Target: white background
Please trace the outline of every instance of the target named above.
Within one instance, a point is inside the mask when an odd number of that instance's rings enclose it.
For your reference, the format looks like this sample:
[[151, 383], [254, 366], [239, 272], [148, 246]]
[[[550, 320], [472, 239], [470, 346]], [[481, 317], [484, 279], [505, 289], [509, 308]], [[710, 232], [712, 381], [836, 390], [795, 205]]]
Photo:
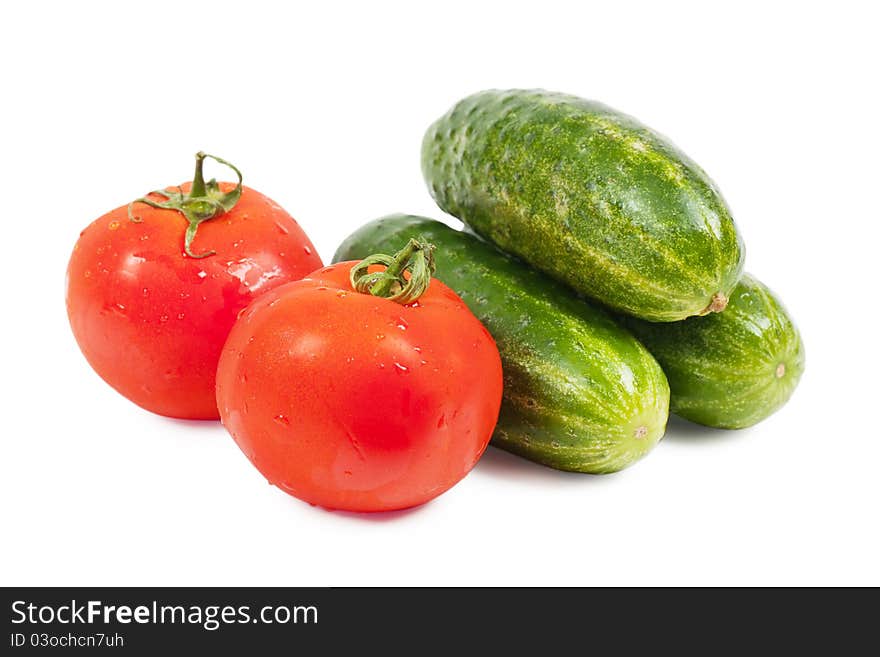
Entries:
[[[12, 3], [0, 24], [2, 232], [2, 415], [0, 584], [147, 585], [880, 584], [880, 446], [877, 331], [880, 162], [877, 17], [871, 3], [730, 3], [726, 11], [707, 3], [447, 2], [324, 4], [304, 11], [282, 3]], [[622, 474], [600, 477], [555, 472], [492, 449], [462, 483], [424, 508], [373, 517], [315, 509], [267, 485], [219, 424], [172, 421], [142, 411], [105, 386], [82, 359], [67, 325], [63, 302], [65, 264], [79, 231], [95, 218], [153, 188], [189, 179], [194, 151], [202, 148], [237, 163], [249, 185], [273, 197], [296, 217], [328, 261], [342, 238], [365, 221], [396, 210], [441, 217], [420, 179], [419, 150], [423, 130], [461, 96], [488, 87], [544, 87], [602, 100], [668, 135], [715, 178], [733, 210], [748, 246], [747, 268], [780, 293], [803, 331], [807, 371], [790, 404], [760, 426], [741, 432], [710, 431], [672, 419], [666, 438], [650, 456]]]

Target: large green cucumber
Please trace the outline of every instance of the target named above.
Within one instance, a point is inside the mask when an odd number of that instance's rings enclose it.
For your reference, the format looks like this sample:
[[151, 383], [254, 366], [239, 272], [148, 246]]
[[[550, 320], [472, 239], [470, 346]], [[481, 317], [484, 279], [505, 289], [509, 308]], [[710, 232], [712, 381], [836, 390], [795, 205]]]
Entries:
[[671, 411], [697, 423], [720, 428], [744, 428], [763, 420], [787, 402], [797, 385], [804, 368], [804, 347], [796, 326], [778, 298], [763, 284], [749, 275], [744, 275], [732, 294], [724, 312], [673, 323], [652, 323], [622, 316], [618, 319], [635, 333], [661, 364], [667, 376], [671, 390]]
[[392, 215], [367, 224], [346, 239], [335, 253], [334, 262], [363, 258], [374, 253], [392, 253], [411, 237], [422, 237], [436, 246], [437, 278], [455, 290], [496, 339], [504, 368], [504, 393], [499, 420], [492, 441], [494, 445], [557, 469], [594, 473], [614, 472], [626, 467], [646, 454], [663, 436], [668, 416], [669, 388], [661, 368], [644, 347], [602, 311], [575, 297], [569, 290], [476, 237], [427, 218], [404, 215]]
[[422, 147], [422, 169], [431, 192], [440, 207], [504, 250], [612, 308], [652, 321], [674, 321], [723, 309], [728, 296], [742, 274], [744, 247], [724, 199], [704, 171], [663, 137], [632, 118], [599, 103], [546, 91], [492, 90], [466, 97], [428, 129]]

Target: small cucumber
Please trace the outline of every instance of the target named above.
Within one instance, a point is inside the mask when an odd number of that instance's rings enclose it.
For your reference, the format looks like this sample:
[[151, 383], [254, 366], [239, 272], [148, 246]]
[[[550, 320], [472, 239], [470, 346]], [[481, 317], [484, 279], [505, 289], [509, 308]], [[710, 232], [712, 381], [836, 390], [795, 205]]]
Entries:
[[725, 201], [704, 171], [662, 136], [628, 116], [599, 103], [546, 91], [492, 91], [475, 94], [462, 100], [427, 130], [422, 146], [422, 169], [431, 193], [442, 209], [464, 221], [478, 234], [544, 272], [608, 306], [651, 321], [674, 321], [723, 309], [743, 269], [744, 247]]
[[712, 427], [733, 429], [751, 426], [772, 414], [788, 401], [798, 383], [804, 368], [804, 346], [796, 326], [778, 298], [761, 282], [746, 274], [734, 290], [724, 312], [673, 323], [652, 323], [621, 316], [618, 320], [637, 336], [661, 364], [671, 386], [671, 411], [691, 421]]
[[411, 237], [422, 237], [436, 246], [437, 278], [455, 290], [496, 339], [504, 370], [504, 393], [499, 420], [491, 443], [496, 446], [557, 469], [593, 473], [607, 473], [622, 469], [645, 455], [663, 436], [668, 415], [669, 387], [659, 365], [642, 345], [601, 310], [577, 298], [568, 289], [477, 238], [427, 218], [405, 215], [392, 215], [367, 224], [346, 239], [335, 253], [334, 262], [363, 258], [377, 252], [389, 253]]

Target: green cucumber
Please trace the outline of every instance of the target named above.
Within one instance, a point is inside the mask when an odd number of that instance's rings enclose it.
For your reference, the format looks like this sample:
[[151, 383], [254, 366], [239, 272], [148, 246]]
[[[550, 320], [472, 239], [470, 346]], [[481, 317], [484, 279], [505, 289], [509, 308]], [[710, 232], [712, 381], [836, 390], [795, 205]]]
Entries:
[[744, 247], [725, 201], [705, 172], [664, 137], [628, 116], [599, 103], [571, 96], [536, 90], [492, 90], [466, 97], [428, 129], [422, 145], [422, 169], [431, 193], [442, 209], [467, 223], [476, 233], [578, 291], [622, 312], [653, 321], [674, 321], [723, 309], [743, 270]]
[[788, 401], [798, 383], [804, 368], [804, 346], [796, 326], [778, 298], [763, 283], [745, 274], [732, 294], [724, 312], [673, 323], [652, 323], [621, 316], [618, 320], [633, 332], [653, 354], [665, 371], [671, 390], [671, 411], [692, 421], [713, 427], [734, 429], [748, 427], [768, 417]]
[[591, 473], [617, 472], [645, 455], [663, 436], [668, 416], [669, 388], [661, 368], [644, 347], [601, 310], [574, 296], [568, 289], [506, 255], [476, 237], [427, 218], [405, 215], [392, 215], [365, 225], [340, 244], [333, 261], [360, 259], [379, 252], [391, 253], [410, 237], [419, 237], [436, 245], [437, 278], [457, 292], [496, 340], [504, 368], [504, 393], [499, 420], [491, 443], [496, 446], [557, 469]]

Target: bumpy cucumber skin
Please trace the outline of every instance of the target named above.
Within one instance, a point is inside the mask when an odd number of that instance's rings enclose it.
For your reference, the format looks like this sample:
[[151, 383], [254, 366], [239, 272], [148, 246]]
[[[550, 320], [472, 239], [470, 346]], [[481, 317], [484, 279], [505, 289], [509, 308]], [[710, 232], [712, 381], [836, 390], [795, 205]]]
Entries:
[[411, 237], [421, 237], [436, 245], [437, 278], [455, 290], [494, 337], [503, 361], [504, 391], [499, 420], [491, 444], [556, 469], [589, 473], [609, 473], [625, 468], [646, 454], [663, 437], [668, 416], [669, 388], [661, 368], [644, 347], [602, 311], [575, 297], [568, 289], [477, 238], [430, 219], [408, 215], [393, 215], [368, 223], [346, 239], [334, 255], [334, 262], [363, 258], [374, 253], [393, 253]]
[[674, 323], [652, 323], [622, 316], [617, 319], [638, 337], [661, 364], [671, 386], [671, 411], [691, 421], [717, 428], [737, 429], [751, 426], [771, 415], [788, 401], [798, 383], [804, 368], [804, 346], [798, 330], [782, 303], [766, 286], [746, 273], [731, 295], [728, 306], [723, 312]]
[[474, 231], [553, 277], [615, 309], [652, 321], [674, 321], [720, 308], [743, 272], [744, 246], [726, 204], [713, 182], [696, 164], [663, 137], [630, 117], [601, 104], [571, 96], [537, 90], [490, 90], [466, 97], [428, 129], [422, 147], [422, 170], [429, 189], [441, 208], [470, 225]]

